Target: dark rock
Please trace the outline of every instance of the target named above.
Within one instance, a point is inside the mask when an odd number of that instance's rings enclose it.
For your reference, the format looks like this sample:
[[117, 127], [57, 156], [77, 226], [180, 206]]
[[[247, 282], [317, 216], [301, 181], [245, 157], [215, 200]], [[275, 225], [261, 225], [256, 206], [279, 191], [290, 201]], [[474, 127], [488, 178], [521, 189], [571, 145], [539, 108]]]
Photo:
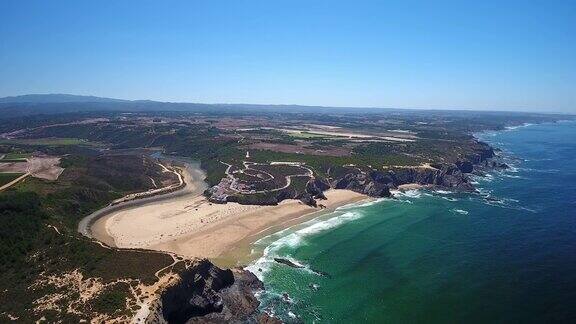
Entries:
[[505, 163], [499, 163], [498, 166], [498, 168], [504, 169], [508, 169], [510, 167]]
[[457, 160], [456, 165], [462, 173], [472, 173], [474, 169], [473, 166], [473, 165], [470, 161], [466, 160], [462, 161], [458, 161]]
[[241, 269], [223, 270], [215, 266], [207, 260], [201, 260], [182, 272], [179, 281], [165, 290], [161, 297], [163, 318], [169, 323], [211, 323], [234, 322], [238, 323], [255, 320], [258, 315], [257, 311], [259, 303], [254, 295], [254, 291], [263, 289], [263, 284], [251, 273]]
[[313, 207], [317, 207], [317, 203], [315, 199], [308, 193], [303, 193], [299, 198], [299, 200], [303, 202], [305, 204]]
[[273, 317], [266, 313], [263, 313], [258, 316], [257, 321], [258, 324], [280, 324], [283, 322], [278, 319]]
[[223, 270], [216, 267], [206, 260], [202, 260], [194, 266], [187, 269], [180, 274], [180, 279], [178, 283], [170, 287], [162, 294], [163, 316], [169, 323], [183, 323], [193, 317], [203, 316], [212, 312], [218, 312], [222, 310], [222, 301], [217, 292], [224, 288], [228, 287], [234, 283], [234, 277], [231, 270]]
[[316, 177], [307, 182], [306, 191], [311, 194], [315, 196], [319, 195], [324, 196], [323, 191], [327, 190], [330, 188], [330, 184], [324, 179]]
[[274, 261], [278, 263], [286, 265], [293, 268], [304, 268], [304, 266], [296, 264], [293, 262], [289, 260], [282, 258], [274, 258]]
[[[297, 264], [287, 259], [281, 258], [274, 258], [274, 261], [281, 264], [294, 268], [301, 269], [299, 268], [304, 268], [304, 266]], [[331, 275], [325, 272], [313, 269], [309, 269], [313, 272], [318, 275], [326, 277], [331, 278]]]
[[386, 184], [379, 183], [375, 182], [370, 182], [364, 188], [361, 192], [369, 196], [374, 197], [390, 197], [391, 195], [390, 189], [388, 185]]
[[371, 173], [370, 171], [370, 176], [374, 182], [388, 185], [389, 186], [393, 186], [394, 182], [394, 180], [392, 176], [388, 173], [381, 172], [377, 171], [372, 171]]
[[466, 191], [470, 191], [474, 190], [473, 186], [469, 183], [468, 177], [459, 169], [457, 165], [447, 163], [445, 164], [435, 164], [433, 168], [399, 168], [392, 171], [391, 175], [394, 180], [394, 186], [399, 186], [404, 184], [415, 183], [423, 185], [429, 185]]

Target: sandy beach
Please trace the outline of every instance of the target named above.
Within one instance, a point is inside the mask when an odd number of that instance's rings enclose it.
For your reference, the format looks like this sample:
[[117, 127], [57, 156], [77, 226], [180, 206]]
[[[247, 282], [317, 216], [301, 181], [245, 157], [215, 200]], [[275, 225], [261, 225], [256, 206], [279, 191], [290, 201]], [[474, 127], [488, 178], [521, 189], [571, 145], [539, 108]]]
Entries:
[[367, 199], [366, 196], [347, 190], [330, 190], [325, 192], [327, 199], [321, 203], [328, 208], [323, 209], [310, 207], [296, 200], [286, 200], [275, 206], [240, 205], [236, 203], [216, 204], [210, 202], [196, 190], [189, 190], [202, 185], [196, 176], [195, 180], [188, 172], [184, 174], [190, 194], [180, 195], [163, 200], [147, 202], [111, 212], [95, 221], [90, 228], [93, 237], [109, 245], [124, 248], [141, 248], [171, 252], [190, 258], [197, 257], [210, 259], [221, 265], [230, 266], [244, 264], [249, 261], [250, 247], [251, 243], [264, 236], [305, 221], [343, 205]]

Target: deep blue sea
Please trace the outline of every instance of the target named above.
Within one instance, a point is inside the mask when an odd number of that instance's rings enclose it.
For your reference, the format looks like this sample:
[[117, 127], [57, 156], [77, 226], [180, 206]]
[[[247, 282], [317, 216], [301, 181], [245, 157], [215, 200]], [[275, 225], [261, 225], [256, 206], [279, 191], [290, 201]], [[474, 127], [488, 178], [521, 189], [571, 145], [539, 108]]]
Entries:
[[[411, 191], [397, 195], [397, 199], [384, 199], [369, 203], [346, 206], [332, 213], [257, 241], [255, 249], [264, 249], [264, 256], [249, 267], [263, 279], [267, 290], [260, 297], [263, 308], [288, 322], [345, 323], [369, 322], [374, 323], [543, 323], [576, 322], [576, 122], [562, 122], [555, 124], [532, 125], [504, 131], [478, 134], [481, 139], [502, 150], [512, 169], [475, 179], [479, 193], [473, 194], [424, 191]], [[298, 269], [275, 263], [273, 257], [285, 257], [305, 267]]]

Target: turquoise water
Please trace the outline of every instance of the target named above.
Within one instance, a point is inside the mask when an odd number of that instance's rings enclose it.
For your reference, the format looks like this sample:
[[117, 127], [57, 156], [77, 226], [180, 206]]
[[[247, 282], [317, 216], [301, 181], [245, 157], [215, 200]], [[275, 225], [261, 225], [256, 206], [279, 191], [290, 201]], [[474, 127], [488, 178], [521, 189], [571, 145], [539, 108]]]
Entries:
[[[265, 249], [265, 256], [249, 267], [265, 281], [267, 291], [260, 296], [263, 308], [290, 322], [347, 323], [356, 322], [403, 323], [574, 322], [576, 314], [576, 123], [567, 123], [535, 125], [512, 130], [478, 135], [483, 139], [502, 149], [513, 169], [476, 179], [480, 194], [461, 194], [445, 192], [413, 191], [398, 196], [398, 200], [386, 199], [375, 202], [342, 208], [332, 214], [263, 239], [255, 247]], [[287, 258], [304, 266], [301, 270], [273, 262], [275, 256]]]

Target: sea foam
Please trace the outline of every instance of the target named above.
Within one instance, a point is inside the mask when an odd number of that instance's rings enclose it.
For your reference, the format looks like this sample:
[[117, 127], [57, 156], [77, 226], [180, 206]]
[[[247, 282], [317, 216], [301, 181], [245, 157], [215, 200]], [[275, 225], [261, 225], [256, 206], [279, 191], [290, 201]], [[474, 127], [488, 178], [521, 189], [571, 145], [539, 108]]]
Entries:
[[[264, 276], [276, 262], [273, 259], [278, 256], [281, 249], [286, 248], [293, 248], [305, 244], [305, 237], [317, 234], [324, 231], [338, 227], [347, 222], [361, 218], [365, 215], [360, 211], [347, 211], [340, 215], [324, 220], [314, 220], [304, 223], [305, 227], [283, 236], [269, 244], [264, 250], [262, 257], [258, 259], [245, 268], [252, 272], [262, 281]], [[303, 270], [311, 271], [306, 265], [299, 261], [283, 256], [296, 264], [303, 265]], [[266, 237], [255, 242], [255, 244], [261, 244], [265, 242], [265, 239], [270, 237]], [[284, 234], [291, 231], [291, 228], [272, 235]]]

